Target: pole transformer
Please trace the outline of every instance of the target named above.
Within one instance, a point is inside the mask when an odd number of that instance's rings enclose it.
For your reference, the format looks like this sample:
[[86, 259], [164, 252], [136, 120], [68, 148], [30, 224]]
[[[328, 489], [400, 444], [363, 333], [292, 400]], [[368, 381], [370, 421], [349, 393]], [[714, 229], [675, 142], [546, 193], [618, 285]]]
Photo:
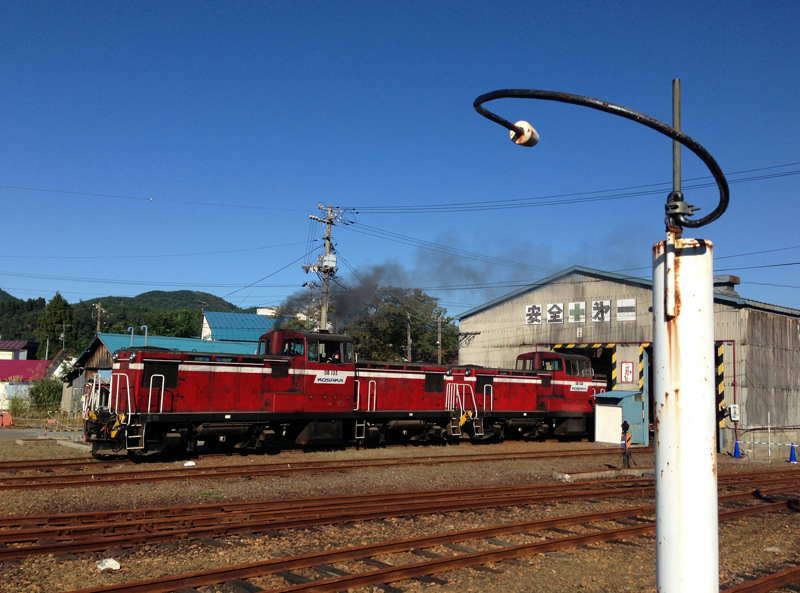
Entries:
[[331, 205], [325, 206], [319, 203], [318, 208], [326, 213], [324, 219], [310, 214], [309, 219], [317, 221], [325, 224], [325, 234], [323, 238], [325, 245], [325, 255], [320, 255], [315, 265], [305, 264], [302, 268], [307, 272], [315, 272], [322, 278], [322, 297], [319, 326], [320, 331], [328, 331], [328, 316], [330, 281], [335, 275], [338, 270], [337, 265], [337, 258], [331, 238], [331, 230], [333, 225], [342, 221], [341, 215], [343, 211]]

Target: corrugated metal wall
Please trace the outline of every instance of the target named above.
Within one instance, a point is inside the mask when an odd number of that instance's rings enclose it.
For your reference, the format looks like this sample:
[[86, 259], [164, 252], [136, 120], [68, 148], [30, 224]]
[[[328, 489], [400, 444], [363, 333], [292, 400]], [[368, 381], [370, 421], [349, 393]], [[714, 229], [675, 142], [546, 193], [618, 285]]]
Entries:
[[[535, 344], [652, 342], [652, 293], [651, 289], [575, 274], [564, 280], [551, 284], [463, 320], [460, 326], [461, 332], [476, 332], [476, 336], [465, 336], [460, 349], [460, 363], [503, 368], [512, 367], [518, 354], [533, 351]], [[737, 401], [741, 407], [740, 431], [767, 426], [768, 414], [771, 425], [800, 429], [800, 318], [718, 302], [715, 306], [715, 340], [726, 341], [724, 348], [725, 401], [727, 406]], [[635, 321], [619, 321], [617, 313], [618, 301], [636, 299]], [[585, 302], [586, 316], [584, 322], [570, 323], [566, 316], [569, 303]], [[592, 321], [592, 302], [610, 301], [610, 321]], [[562, 304], [565, 314], [563, 323], [547, 323], [547, 307], [552, 304]], [[540, 324], [525, 323], [528, 306], [541, 306], [542, 319]], [[726, 421], [726, 447], [732, 449], [732, 422]], [[618, 349], [618, 360], [630, 360], [634, 354]]]
[[[615, 342], [652, 342], [652, 290], [575, 274], [560, 282], [552, 284], [464, 320], [460, 323], [460, 332], [481, 332], [464, 340], [460, 349], [459, 364], [472, 364], [500, 368], [512, 367], [518, 354], [531, 351], [536, 343]], [[636, 311], [632, 321], [617, 321], [618, 300], [628, 300], [635, 299]], [[609, 321], [593, 321], [593, 302], [610, 301]], [[568, 315], [569, 303], [585, 303], [586, 313], [584, 322], [569, 322]], [[548, 323], [548, 306], [559, 303], [565, 311], [563, 323]], [[542, 324], [526, 324], [527, 306], [542, 306]]]

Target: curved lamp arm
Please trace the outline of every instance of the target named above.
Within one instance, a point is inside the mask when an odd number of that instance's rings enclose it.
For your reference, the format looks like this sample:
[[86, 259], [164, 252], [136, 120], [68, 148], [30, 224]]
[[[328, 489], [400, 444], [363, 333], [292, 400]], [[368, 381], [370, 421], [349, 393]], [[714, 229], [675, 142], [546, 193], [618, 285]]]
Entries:
[[658, 120], [639, 112], [617, 105], [589, 97], [552, 91], [517, 89], [505, 89], [483, 94], [476, 99], [473, 105], [476, 111], [483, 116], [508, 129], [518, 136], [525, 136], [527, 130], [492, 113], [483, 107], [483, 103], [502, 98], [521, 98], [547, 100], [580, 105], [620, 116], [642, 124], [667, 136], [685, 146], [700, 158], [710, 170], [718, 186], [720, 195], [719, 204], [708, 216], [695, 220], [688, 220], [685, 216], [691, 216], [697, 207], [686, 205], [680, 192], [674, 192], [670, 194], [666, 208], [667, 216], [679, 226], [691, 228], [700, 228], [718, 219], [727, 209], [729, 201], [729, 188], [722, 170], [707, 150], [690, 137]]

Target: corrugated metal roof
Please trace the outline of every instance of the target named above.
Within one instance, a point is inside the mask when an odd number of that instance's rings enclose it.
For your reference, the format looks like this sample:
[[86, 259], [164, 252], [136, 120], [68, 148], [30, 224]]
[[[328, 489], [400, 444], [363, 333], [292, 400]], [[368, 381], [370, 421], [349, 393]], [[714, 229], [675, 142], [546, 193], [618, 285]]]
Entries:
[[211, 331], [212, 340], [230, 340], [256, 342], [265, 333], [273, 329], [275, 320], [262, 315], [214, 312], [204, 312], [205, 319]]
[[[565, 270], [557, 273], [535, 283], [522, 288], [464, 312], [456, 317], [460, 321], [515, 299], [551, 284], [556, 283], [575, 274], [651, 289], [652, 291], [652, 279], [634, 277], [578, 266], [573, 266]], [[715, 292], [713, 301], [722, 303], [767, 311], [787, 315], [800, 317], [800, 310], [777, 306]]]
[[27, 341], [9, 340], [0, 340], [0, 350], [22, 350], [27, 349], [28, 343]]
[[0, 381], [6, 381], [10, 379], [19, 377], [23, 381], [37, 381], [42, 379], [45, 375], [50, 361], [30, 360], [2, 360], [0, 363]]

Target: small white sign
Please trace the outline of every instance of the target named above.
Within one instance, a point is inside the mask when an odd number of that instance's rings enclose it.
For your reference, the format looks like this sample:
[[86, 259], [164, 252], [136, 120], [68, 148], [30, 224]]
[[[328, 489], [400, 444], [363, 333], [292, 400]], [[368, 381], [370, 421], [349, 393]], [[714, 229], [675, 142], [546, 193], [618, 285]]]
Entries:
[[586, 302], [570, 302], [568, 309], [568, 317], [569, 323], [585, 323], [586, 319]]
[[617, 299], [617, 314], [616, 318], [618, 322], [635, 322], [637, 313], [636, 308], [636, 299]]
[[542, 324], [542, 305], [527, 305], [526, 310], [525, 321], [526, 325], [538, 325]]
[[621, 362], [620, 365], [621, 368], [620, 373], [620, 383], [634, 383], [634, 362]]
[[592, 301], [592, 311], [591, 313], [593, 322], [610, 322], [611, 318], [611, 300], [602, 300], [600, 301]]
[[548, 304], [546, 312], [547, 312], [547, 320], [548, 324], [563, 324], [564, 320], [564, 312], [563, 303], [557, 303], [553, 304]]
[[588, 390], [588, 383], [576, 383], [571, 386], [570, 391], [575, 392], [587, 392]]
[[579, 340], [580, 339], [583, 337], [583, 327], [578, 327], [577, 329], [576, 336]]

